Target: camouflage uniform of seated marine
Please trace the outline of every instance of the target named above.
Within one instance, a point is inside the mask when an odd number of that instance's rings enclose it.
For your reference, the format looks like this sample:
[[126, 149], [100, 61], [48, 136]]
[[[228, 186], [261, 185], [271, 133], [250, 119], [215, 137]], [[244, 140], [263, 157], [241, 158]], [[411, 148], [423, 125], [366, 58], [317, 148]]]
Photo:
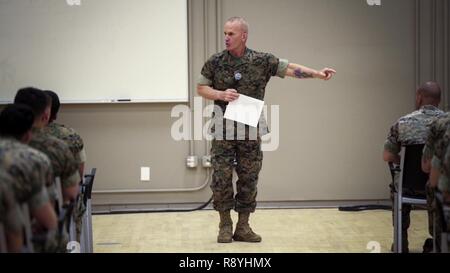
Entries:
[[[53, 172], [48, 157], [44, 154], [14, 139], [4, 138], [0, 138], [0, 170], [4, 171], [15, 180], [12, 184], [12, 188], [15, 195], [15, 198], [20, 205], [27, 204], [30, 212], [41, 207], [46, 204], [51, 200], [48, 192], [55, 192]], [[49, 234], [45, 231], [46, 240], [39, 242], [33, 242], [34, 252], [55, 252], [57, 248], [57, 239], [54, 231], [50, 231], [54, 233]], [[35, 222], [33, 235], [43, 235]]]
[[[450, 184], [449, 180], [450, 174], [450, 145], [449, 145], [446, 150], [446, 151], [443, 162], [443, 171], [440, 178], [439, 179], [438, 188], [444, 195], [444, 202], [446, 205], [450, 205]], [[447, 221], [450, 220], [450, 219], [447, 219]]]
[[[448, 145], [445, 152], [442, 162], [441, 167], [442, 165], [442, 171], [440, 177], [439, 176], [438, 189], [443, 193], [444, 201], [445, 206], [450, 206], [450, 184], [449, 180], [450, 174], [450, 145]], [[443, 232], [450, 233], [450, 214], [445, 212], [443, 214], [444, 219], [438, 218], [436, 220], [437, 223], [441, 223], [441, 221], [445, 221], [447, 224], [447, 230], [436, 229], [436, 233], [440, 235]], [[436, 236], [436, 239], [439, 239], [439, 243], [441, 243], [441, 236]], [[450, 249], [450, 244], [448, 244], [446, 249]], [[437, 227], [441, 228], [441, 225], [437, 225]], [[435, 214], [441, 216], [441, 214], [437, 213]]]
[[[13, 189], [13, 185], [14, 181], [11, 176], [7, 174], [5, 170], [0, 169], [0, 223], [3, 225], [5, 233], [23, 234], [25, 222], [20, 207], [20, 203], [16, 199]], [[12, 249], [15, 251], [20, 251], [23, 249]], [[12, 251], [9, 248], [8, 251]]]
[[[81, 137], [73, 128], [70, 128], [55, 122], [50, 122], [43, 130], [43, 132], [53, 136], [63, 141], [68, 145], [74, 156], [77, 161], [81, 164], [86, 162], [86, 156], [83, 139]], [[77, 198], [75, 205], [73, 209], [73, 218], [75, 222], [76, 232], [76, 240], [80, 242], [82, 223], [82, 218], [86, 210], [83, 200], [83, 192]]]
[[[399, 154], [402, 145], [425, 144], [430, 133], [430, 125], [436, 120], [444, 116], [444, 112], [437, 108], [431, 105], [425, 105], [418, 110], [400, 118], [391, 128], [383, 148], [393, 154]], [[410, 219], [411, 205], [402, 205], [402, 232], [403, 238], [402, 238], [404, 250], [408, 249], [408, 239], [407, 231], [410, 225]], [[403, 193], [410, 195], [422, 196], [431, 194], [428, 186], [424, 191], [415, 192], [411, 190], [405, 189]], [[394, 185], [390, 184], [391, 191], [390, 195], [392, 203], [394, 199]], [[429, 215], [431, 211], [429, 207]], [[394, 215], [392, 210], [392, 218]], [[397, 175], [396, 180], [399, 179]]]
[[[450, 113], [446, 112], [444, 116], [436, 120], [431, 124], [430, 129], [430, 133], [424, 148], [423, 153], [422, 159], [427, 161], [431, 161], [434, 168], [439, 169], [442, 174], [443, 169], [442, 162], [444, 161], [445, 151], [448, 145], [450, 138]], [[436, 213], [435, 191], [432, 187], [427, 187], [428, 194], [427, 195], [427, 206], [432, 209], [429, 214], [429, 232], [432, 236], [434, 228], [436, 229], [436, 239], [438, 251], [440, 249], [441, 235], [441, 228], [440, 224], [434, 227], [434, 221], [438, 222], [441, 221], [440, 214]], [[434, 220], [432, 216], [436, 217]]]
[[[50, 160], [54, 173], [54, 177], [59, 177], [61, 181], [62, 190], [63, 189], [75, 186], [79, 184], [81, 180], [79, 172], [79, 167], [80, 163], [75, 158], [69, 147], [65, 142], [46, 133], [41, 129], [34, 128], [33, 131], [33, 137], [29, 144], [32, 147], [46, 154]], [[65, 252], [69, 237], [66, 229], [60, 228], [59, 233], [60, 246], [58, 252]]]

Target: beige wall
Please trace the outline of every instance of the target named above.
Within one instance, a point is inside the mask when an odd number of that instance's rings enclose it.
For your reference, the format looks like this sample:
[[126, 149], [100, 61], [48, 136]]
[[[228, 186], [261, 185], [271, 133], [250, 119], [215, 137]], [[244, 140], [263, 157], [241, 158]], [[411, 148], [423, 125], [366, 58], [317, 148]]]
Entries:
[[[191, 93], [195, 90], [195, 80], [205, 59], [222, 48], [222, 23], [228, 17], [237, 15], [246, 17], [250, 24], [249, 48], [270, 52], [280, 57], [318, 69], [327, 66], [334, 67], [339, 72], [331, 82], [323, 82], [315, 80], [272, 79], [266, 90], [266, 104], [280, 106], [280, 144], [276, 151], [265, 153], [259, 184], [258, 198], [259, 202], [290, 201], [311, 202], [373, 200], [387, 199], [389, 176], [386, 165], [381, 159], [382, 147], [390, 125], [400, 116], [413, 110], [415, 83], [428, 77], [429, 68], [416, 69], [416, 55], [426, 56], [432, 45], [425, 44], [417, 51], [416, 40], [427, 33], [426, 29], [416, 32], [417, 10], [427, 10], [411, 0], [382, 1], [382, 7], [369, 7], [364, 0], [331, 0], [229, 0], [217, 1], [191, 0], [190, 5], [190, 23]], [[87, 168], [98, 167], [93, 198], [94, 205], [121, 205], [126, 208], [136, 204], [146, 206], [204, 202], [211, 196], [209, 184], [202, 188], [209, 174], [201, 166], [192, 170], [185, 167], [185, 158], [189, 153], [190, 143], [173, 141], [169, 132], [175, 119], [170, 117], [173, 104], [63, 105], [60, 116], [61, 121], [76, 128], [84, 137], [88, 154]], [[139, 182], [140, 166], [151, 166], [151, 182]], [[206, 141], [196, 141], [193, 153], [200, 157], [206, 154]], [[448, 54], [441, 69], [448, 87]], [[197, 187], [201, 190], [173, 192], [160, 192], [165, 189], [193, 189]], [[448, 41], [448, 27], [442, 31], [442, 37]], [[447, 9], [446, 19], [448, 23], [448, 3], [437, 1]], [[121, 193], [121, 190], [138, 191], [134, 193]], [[417, 24], [428, 24], [425, 19]]]

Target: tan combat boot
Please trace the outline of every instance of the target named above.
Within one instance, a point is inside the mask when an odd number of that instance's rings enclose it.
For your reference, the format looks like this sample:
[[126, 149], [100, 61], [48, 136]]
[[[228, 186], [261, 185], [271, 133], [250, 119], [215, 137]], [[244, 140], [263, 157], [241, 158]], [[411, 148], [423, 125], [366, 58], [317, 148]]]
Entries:
[[226, 210], [228, 211], [221, 211], [219, 212], [220, 216], [219, 233], [217, 238], [217, 242], [220, 243], [230, 243], [232, 242], [233, 230], [233, 225], [232, 220], [230, 214], [230, 210]]
[[249, 217], [250, 213], [248, 212], [239, 212], [239, 216], [237, 226], [236, 224], [236, 229], [234, 233], [233, 238], [235, 241], [252, 242], [261, 242], [262, 239], [261, 236], [253, 232], [249, 225]]

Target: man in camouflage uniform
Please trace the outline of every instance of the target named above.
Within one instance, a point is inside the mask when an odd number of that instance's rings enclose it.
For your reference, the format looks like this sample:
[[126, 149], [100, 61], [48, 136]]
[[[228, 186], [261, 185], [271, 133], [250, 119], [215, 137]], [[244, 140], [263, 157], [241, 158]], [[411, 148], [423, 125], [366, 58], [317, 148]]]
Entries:
[[[56, 122], [57, 117], [60, 107], [60, 101], [58, 95], [54, 92], [50, 90], [46, 90], [45, 93], [50, 96], [52, 101], [50, 117], [48, 125], [43, 129], [45, 133], [49, 134], [65, 142], [69, 147], [73, 154], [75, 158], [80, 164], [79, 169], [80, 176], [82, 179], [84, 171], [84, 167], [86, 160], [86, 156], [83, 139], [81, 137], [73, 128], [67, 127], [63, 125]], [[76, 239], [78, 242], [80, 241], [82, 225], [82, 218], [86, 210], [83, 200], [83, 191], [78, 196], [74, 207], [73, 212], [76, 230]]]
[[[433, 189], [438, 188], [444, 196], [444, 199], [449, 205], [450, 199], [448, 191], [449, 157], [448, 147], [450, 143], [450, 113], [446, 113], [446, 115], [432, 124], [431, 132], [424, 150], [424, 155], [422, 164], [424, 171], [430, 172], [430, 184]], [[436, 230], [436, 240], [437, 250], [440, 251], [440, 247], [442, 230], [442, 226], [438, 224], [435, 228]], [[444, 219], [439, 218], [443, 215], [436, 213], [436, 201], [433, 197], [432, 203], [435, 214], [435, 223], [441, 223]]]
[[46, 240], [34, 244], [35, 251], [53, 251], [55, 245], [56, 239], [54, 235], [57, 228], [57, 219], [48, 193], [54, 183], [52, 169], [48, 157], [44, 154], [24, 144], [30, 141], [31, 135], [31, 127], [34, 121], [34, 114], [28, 107], [20, 105], [9, 105], [0, 113], [0, 172], [6, 173], [14, 180], [11, 184], [16, 200], [20, 205], [24, 204], [28, 205], [31, 218], [34, 222], [33, 236], [46, 235]]
[[444, 171], [443, 163], [445, 159], [446, 151], [450, 143], [450, 113], [446, 113], [443, 117], [433, 122], [430, 128], [430, 134], [427, 140], [427, 142], [424, 148], [422, 160], [422, 169], [426, 172], [430, 173], [430, 185], [433, 187], [437, 187], [440, 180], [447, 178], [445, 176], [441, 177]]
[[[198, 83], [198, 93], [203, 97], [214, 101], [213, 125], [210, 131], [214, 137], [212, 144], [212, 163], [214, 171], [212, 178], [211, 188], [213, 192], [214, 207], [220, 214], [219, 234], [217, 239], [218, 243], [228, 243], [233, 241], [260, 242], [262, 237], [252, 231], [248, 223], [250, 213], [254, 212], [256, 207], [257, 183], [262, 164], [263, 154], [261, 150], [261, 136], [268, 133], [267, 125], [263, 115], [260, 116], [258, 129], [234, 122], [226, 122], [223, 116], [228, 103], [237, 99], [240, 93], [264, 101], [265, 87], [272, 76], [285, 77], [330, 79], [336, 71], [328, 68], [318, 71], [277, 58], [271, 54], [258, 52], [246, 47], [248, 32], [248, 25], [244, 19], [239, 17], [234, 17], [227, 20], [224, 29], [226, 50], [212, 56], [204, 65]], [[239, 178], [237, 182], [237, 194], [233, 197], [232, 174], [235, 161], [237, 164], [235, 169]], [[230, 211], [233, 207], [239, 214], [238, 221], [234, 235]]]
[[[75, 158], [68, 145], [63, 141], [44, 132], [45, 125], [46, 127], [50, 116], [51, 102], [51, 98], [41, 90], [32, 87], [20, 89], [17, 93], [14, 100], [14, 104], [24, 104], [30, 107], [33, 111], [35, 115], [35, 121], [33, 125], [32, 138], [29, 145], [47, 155], [50, 160], [55, 178], [60, 178], [62, 190], [63, 203], [55, 207], [59, 216], [59, 227], [58, 231], [59, 247], [58, 252], [65, 252], [69, 237], [68, 232], [64, 227], [64, 224], [68, 215], [57, 210], [60, 207], [65, 206], [76, 200], [79, 192], [79, 186], [81, 179], [79, 172], [79, 163]], [[55, 195], [53, 201], [57, 200]]]
[[[423, 171], [430, 174], [430, 178], [427, 184], [427, 207], [430, 209], [429, 214], [429, 233], [433, 235], [433, 229], [436, 229], [436, 239], [435, 237], [437, 251], [440, 251], [441, 233], [442, 233], [440, 224], [434, 227], [434, 222], [438, 223], [441, 221], [439, 213], [436, 213], [436, 204], [435, 193], [438, 183], [439, 177], [443, 171], [443, 165], [445, 154], [450, 138], [450, 113], [446, 112], [444, 116], [434, 121], [430, 127], [430, 133], [428, 137], [423, 151], [422, 162], [422, 167]], [[431, 252], [432, 248], [432, 242], [428, 242], [428, 249], [424, 245], [424, 252]], [[445, 179], [444, 175], [441, 179]]]
[[[450, 129], [448, 128], [444, 138], [447, 137], [445, 141], [447, 145], [445, 149], [444, 156], [440, 161], [436, 156], [433, 157], [432, 164], [432, 168], [431, 173], [435, 174], [433, 179], [432, 184], [437, 186], [438, 190], [442, 193], [443, 201], [443, 206], [450, 206], [450, 184], [449, 180], [450, 174], [450, 147], [448, 139]], [[450, 214], [444, 210], [442, 215], [439, 213], [434, 214], [439, 217], [436, 218], [436, 242], [441, 244], [442, 236], [442, 232], [450, 233]], [[443, 230], [442, 222], [446, 222], [446, 230]], [[450, 244], [447, 240], [447, 249], [450, 249]], [[440, 218], [441, 215], [444, 218]], [[440, 146], [443, 147], [444, 145]]]
[[17, 253], [21, 252], [24, 244], [23, 234], [24, 226], [24, 221], [22, 213], [19, 204], [15, 198], [14, 191], [13, 193], [12, 186], [13, 180], [7, 173], [0, 169], [0, 224], [2, 224], [5, 238], [0, 238], [6, 240], [7, 251], [11, 253]]
[[15, 97], [14, 103], [27, 105], [32, 109], [35, 115], [35, 121], [33, 125], [32, 136], [29, 145], [47, 155], [50, 160], [53, 170], [55, 176], [60, 178], [63, 191], [64, 203], [68, 203], [75, 200], [78, 194], [79, 184], [81, 180], [79, 172], [79, 163], [75, 158], [69, 147], [64, 141], [60, 140], [55, 137], [48, 134], [43, 129], [47, 126], [51, 110], [51, 99], [41, 90], [34, 88], [23, 88], [18, 91]]
[[58, 123], [56, 121], [60, 106], [60, 101], [58, 95], [54, 92], [50, 90], [44, 91], [47, 95], [51, 97], [51, 111], [48, 125], [43, 129], [44, 132], [49, 134], [63, 141], [67, 144], [74, 155], [75, 159], [80, 163], [80, 176], [83, 177], [84, 167], [86, 160], [86, 154], [83, 140], [81, 137], [74, 129]]
[[[450, 174], [450, 145], [448, 145], [446, 151], [444, 158], [441, 176], [439, 178], [437, 188], [443, 193], [444, 203], [448, 205], [450, 205], [450, 184], [449, 180]], [[450, 219], [447, 219], [448, 222]]]
[[[400, 158], [399, 153], [402, 145], [424, 144], [427, 140], [432, 122], [439, 118], [444, 116], [444, 112], [437, 108], [440, 102], [441, 91], [438, 85], [432, 82], [428, 82], [420, 86], [416, 93], [416, 111], [402, 117], [391, 127], [390, 132], [384, 145], [384, 150], [383, 159], [387, 162], [392, 162], [396, 164], [400, 164]], [[402, 240], [403, 252], [408, 252], [408, 238], [407, 231], [410, 225], [410, 217], [411, 205], [403, 205], [402, 210]], [[425, 195], [430, 193], [430, 190], [425, 190], [418, 192], [414, 192], [405, 188], [404, 192], [409, 195]], [[391, 183], [391, 200], [394, 201], [395, 187]], [[428, 210], [430, 214], [431, 209]]]

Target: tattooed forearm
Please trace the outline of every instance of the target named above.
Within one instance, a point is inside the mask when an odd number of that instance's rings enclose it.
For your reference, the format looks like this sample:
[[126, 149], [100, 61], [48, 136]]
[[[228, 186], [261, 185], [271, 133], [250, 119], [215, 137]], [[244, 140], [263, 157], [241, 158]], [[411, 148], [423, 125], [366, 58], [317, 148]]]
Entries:
[[297, 78], [313, 78], [313, 75], [309, 73], [303, 72], [302, 72], [300, 68], [298, 68], [294, 70], [294, 73]]

